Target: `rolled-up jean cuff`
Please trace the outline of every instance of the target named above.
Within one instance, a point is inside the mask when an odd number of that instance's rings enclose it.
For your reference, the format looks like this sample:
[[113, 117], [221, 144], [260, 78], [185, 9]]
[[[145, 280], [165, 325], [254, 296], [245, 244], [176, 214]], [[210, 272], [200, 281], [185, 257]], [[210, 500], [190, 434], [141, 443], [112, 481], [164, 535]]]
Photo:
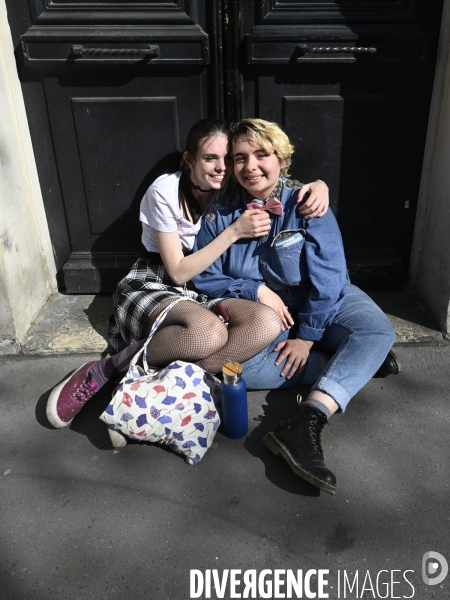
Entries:
[[311, 390], [317, 389], [331, 396], [339, 406], [340, 412], [344, 412], [351, 398], [347, 391], [339, 384], [327, 377], [321, 377], [313, 386]]

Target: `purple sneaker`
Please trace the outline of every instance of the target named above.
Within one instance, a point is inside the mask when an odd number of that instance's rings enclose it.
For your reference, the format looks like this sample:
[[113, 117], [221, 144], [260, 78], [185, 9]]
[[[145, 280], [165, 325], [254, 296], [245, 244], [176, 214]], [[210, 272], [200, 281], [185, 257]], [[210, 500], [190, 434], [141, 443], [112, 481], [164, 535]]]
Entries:
[[96, 361], [92, 361], [82, 365], [69, 377], [53, 389], [48, 399], [46, 411], [47, 419], [55, 428], [59, 428], [67, 426], [90, 398], [97, 393], [101, 386], [94, 380], [88, 370]]

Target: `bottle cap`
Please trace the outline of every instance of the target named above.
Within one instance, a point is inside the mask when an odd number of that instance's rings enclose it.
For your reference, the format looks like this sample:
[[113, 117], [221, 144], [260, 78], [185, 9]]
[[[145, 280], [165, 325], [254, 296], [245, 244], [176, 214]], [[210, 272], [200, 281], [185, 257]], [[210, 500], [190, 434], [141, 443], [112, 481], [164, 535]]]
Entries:
[[241, 380], [242, 376], [242, 364], [232, 361], [228, 361], [222, 368], [223, 380], [226, 384], [235, 386], [239, 384]]

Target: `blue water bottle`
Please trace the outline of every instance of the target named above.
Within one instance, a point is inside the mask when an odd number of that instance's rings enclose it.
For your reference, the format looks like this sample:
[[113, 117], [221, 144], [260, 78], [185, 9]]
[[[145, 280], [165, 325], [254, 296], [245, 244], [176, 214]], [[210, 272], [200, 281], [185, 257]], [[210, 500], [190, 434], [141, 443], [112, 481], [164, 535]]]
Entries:
[[245, 381], [242, 376], [242, 365], [235, 362], [229, 361], [222, 367], [223, 380], [221, 384], [222, 417], [225, 435], [232, 439], [237, 439], [243, 437], [248, 432], [248, 419], [247, 390]]

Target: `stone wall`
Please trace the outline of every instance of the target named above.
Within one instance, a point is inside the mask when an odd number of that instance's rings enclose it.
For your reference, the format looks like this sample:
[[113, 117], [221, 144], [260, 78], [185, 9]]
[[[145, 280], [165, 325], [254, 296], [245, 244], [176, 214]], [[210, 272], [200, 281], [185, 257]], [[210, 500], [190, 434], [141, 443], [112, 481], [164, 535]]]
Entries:
[[440, 43], [430, 116], [415, 231], [411, 265], [411, 283], [418, 291], [436, 318], [442, 330], [448, 334], [450, 330], [450, 2], [445, 2], [441, 28]]
[[18, 352], [21, 344], [25, 342], [29, 328], [52, 293], [56, 292], [56, 278], [55, 267], [31, 141], [21, 88], [17, 73], [12, 41], [4, 2], [0, 2], [0, 284], [0, 354]]

